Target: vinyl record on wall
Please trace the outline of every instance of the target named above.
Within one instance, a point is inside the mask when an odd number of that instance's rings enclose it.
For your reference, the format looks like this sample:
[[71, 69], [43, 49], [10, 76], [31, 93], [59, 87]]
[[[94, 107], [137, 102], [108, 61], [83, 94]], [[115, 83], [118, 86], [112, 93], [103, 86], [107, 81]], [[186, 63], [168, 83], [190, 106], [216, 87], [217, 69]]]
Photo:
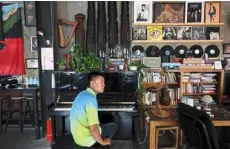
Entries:
[[186, 58], [187, 57], [187, 53], [188, 49], [187, 47], [183, 45], [180, 45], [176, 47], [175, 50], [175, 54], [176, 58]]
[[209, 54], [208, 55], [208, 57], [214, 58], [219, 57], [220, 53], [220, 49], [215, 45], [210, 45], [205, 48], [205, 53]]
[[173, 47], [169, 46], [170, 45], [166, 45], [161, 48], [161, 53], [160, 51], [161, 55], [162, 56], [174, 56], [174, 51]]
[[194, 45], [188, 50], [187, 55], [187, 57], [202, 58], [204, 53], [203, 48], [199, 45]]
[[145, 54], [145, 50], [143, 46], [137, 45], [135, 46], [133, 46], [132, 49], [132, 58], [139, 58], [137, 59], [143, 58]]
[[157, 46], [151, 45], [153, 46], [149, 46], [146, 50], [146, 56], [149, 57], [159, 57], [160, 50], [159, 49]]

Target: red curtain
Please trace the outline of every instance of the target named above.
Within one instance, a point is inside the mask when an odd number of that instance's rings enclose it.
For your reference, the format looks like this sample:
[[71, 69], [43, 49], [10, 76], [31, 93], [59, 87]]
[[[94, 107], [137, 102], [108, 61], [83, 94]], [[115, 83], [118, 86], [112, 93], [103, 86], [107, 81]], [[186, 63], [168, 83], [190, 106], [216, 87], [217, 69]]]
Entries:
[[0, 51], [0, 75], [24, 75], [25, 73], [24, 56], [23, 43], [23, 39], [21, 38], [9, 38], [5, 39], [5, 48], [1, 50]]

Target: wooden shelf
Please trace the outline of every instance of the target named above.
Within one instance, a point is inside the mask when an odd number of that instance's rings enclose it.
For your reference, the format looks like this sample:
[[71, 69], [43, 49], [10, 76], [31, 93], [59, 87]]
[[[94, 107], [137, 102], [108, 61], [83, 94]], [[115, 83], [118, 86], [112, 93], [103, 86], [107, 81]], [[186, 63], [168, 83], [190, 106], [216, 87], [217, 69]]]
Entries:
[[216, 95], [216, 93], [183, 93], [183, 96], [193, 96], [206, 95]]
[[[160, 69], [148, 68], [140, 68], [144, 71], [153, 72], [160, 72], [163, 70], [159, 68]], [[166, 72], [181, 72], [181, 70], [177, 69], [166, 69]]]
[[136, 26], [222, 26], [225, 24], [223, 23], [134, 23], [131, 25]]
[[221, 43], [224, 41], [222, 40], [134, 40], [131, 42], [136, 43]]
[[224, 70], [222, 69], [218, 70], [220, 69], [212, 69], [198, 70], [191, 70], [187, 69], [189, 70], [185, 69], [180, 70], [181, 72], [186, 73], [201, 72], [199, 73], [212, 72], [224, 72]]
[[184, 84], [219, 84], [216, 82], [181, 82]]

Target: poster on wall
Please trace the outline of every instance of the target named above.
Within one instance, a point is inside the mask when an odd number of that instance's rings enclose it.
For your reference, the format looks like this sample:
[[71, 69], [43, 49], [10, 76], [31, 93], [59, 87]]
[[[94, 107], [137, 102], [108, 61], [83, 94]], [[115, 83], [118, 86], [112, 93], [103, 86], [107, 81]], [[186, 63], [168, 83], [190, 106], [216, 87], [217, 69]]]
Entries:
[[134, 23], [152, 23], [152, 2], [150, 1], [134, 1]]
[[53, 52], [53, 48], [41, 48], [41, 58], [42, 66], [42, 70], [54, 70], [54, 59]]
[[183, 2], [179, 2], [175, 3], [167, 2], [161, 3], [163, 2], [155, 2], [154, 5], [154, 22], [157, 23], [184, 23], [185, 13], [185, 3]]
[[38, 52], [38, 47], [37, 40], [37, 36], [31, 36], [31, 52]]
[[186, 2], [186, 7], [185, 18], [185, 22], [188, 23], [203, 23], [204, 19], [204, 2]]
[[221, 2], [205, 2], [205, 23], [220, 23], [220, 18], [221, 6]]
[[30, 27], [35, 27], [36, 25], [36, 16], [35, 5], [35, 1], [25, 1], [24, 4], [24, 8], [25, 22], [25, 26]]

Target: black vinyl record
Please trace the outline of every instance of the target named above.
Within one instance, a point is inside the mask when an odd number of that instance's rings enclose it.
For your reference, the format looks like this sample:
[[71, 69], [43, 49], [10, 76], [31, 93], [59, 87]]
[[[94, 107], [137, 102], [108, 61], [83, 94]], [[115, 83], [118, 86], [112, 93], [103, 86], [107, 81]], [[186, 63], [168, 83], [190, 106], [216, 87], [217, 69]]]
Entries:
[[137, 58], [138, 59], [143, 58], [145, 54], [145, 50], [143, 46], [137, 45], [136, 45], [132, 47], [132, 58]]
[[157, 46], [152, 46], [154, 45], [150, 46], [146, 49], [146, 56], [149, 57], [159, 57], [160, 50], [159, 49]]
[[175, 54], [176, 58], [186, 58], [187, 57], [187, 53], [188, 49], [187, 47], [183, 45], [180, 45], [176, 47], [175, 50]]
[[210, 45], [206, 47], [205, 52], [206, 53], [208, 54], [208, 57], [214, 58], [219, 57], [220, 53], [220, 49], [215, 45]]
[[161, 50], [161, 56], [174, 56], [174, 51], [173, 47], [169, 46], [170, 45], [166, 45], [162, 47]]
[[188, 50], [187, 55], [187, 57], [202, 58], [204, 53], [203, 48], [199, 45], [194, 45]]

